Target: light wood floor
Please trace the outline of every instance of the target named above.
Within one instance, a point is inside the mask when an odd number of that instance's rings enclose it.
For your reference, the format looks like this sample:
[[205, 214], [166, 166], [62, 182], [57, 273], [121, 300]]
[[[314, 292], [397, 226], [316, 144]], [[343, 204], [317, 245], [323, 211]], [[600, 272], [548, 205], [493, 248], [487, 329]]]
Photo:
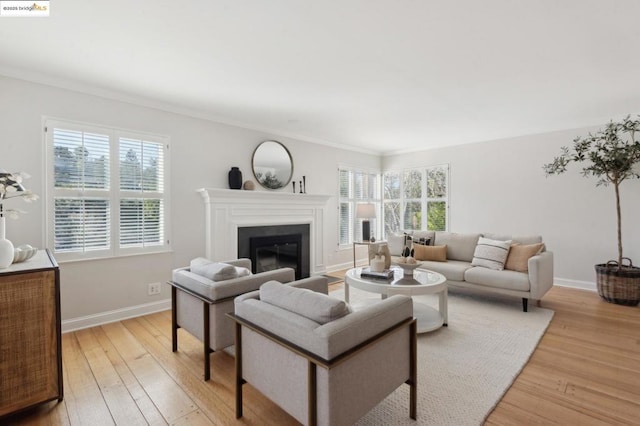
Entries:
[[[162, 312], [63, 335], [63, 352], [65, 399], [60, 403], [50, 403], [0, 422], [4, 424], [45, 425], [135, 425], [139, 424], [218, 425], [236, 424], [259, 425], [297, 425], [293, 419], [246, 384], [244, 418], [237, 422], [234, 415], [233, 358], [225, 353], [212, 353], [212, 376], [209, 382], [202, 381], [202, 348], [199, 342], [180, 329], [178, 353], [171, 353], [170, 312]], [[541, 306], [553, 309], [556, 313], [547, 331], [529, 362], [486, 422], [491, 425], [559, 424], [567, 425], [616, 424], [640, 424], [640, 308], [623, 307], [601, 301], [595, 293], [556, 286], [545, 297]], [[519, 298], [513, 305], [520, 307]]]

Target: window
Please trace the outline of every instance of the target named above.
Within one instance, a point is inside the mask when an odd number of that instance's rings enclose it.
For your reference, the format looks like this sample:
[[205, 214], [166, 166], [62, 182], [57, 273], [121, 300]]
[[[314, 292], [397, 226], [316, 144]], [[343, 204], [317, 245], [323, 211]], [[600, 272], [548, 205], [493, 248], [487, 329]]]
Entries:
[[448, 230], [448, 175], [449, 169], [448, 164], [420, 169], [411, 169], [403, 171], [391, 171], [383, 173], [383, 199], [384, 221], [384, 234], [406, 230]]
[[168, 138], [93, 126], [50, 120], [46, 120], [45, 126], [47, 157], [47, 246], [53, 248], [57, 258], [64, 260], [108, 257], [168, 250], [169, 246], [168, 225]]
[[[348, 245], [353, 243], [353, 241], [362, 241], [362, 219], [355, 218], [356, 205], [360, 203], [373, 203], [379, 219], [381, 202], [380, 197], [380, 174], [375, 172], [345, 168], [339, 168], [339, 245]], [[371, 219], [371, 229], [373, 234], [379, 236], [379, 228], [377, 219]]]

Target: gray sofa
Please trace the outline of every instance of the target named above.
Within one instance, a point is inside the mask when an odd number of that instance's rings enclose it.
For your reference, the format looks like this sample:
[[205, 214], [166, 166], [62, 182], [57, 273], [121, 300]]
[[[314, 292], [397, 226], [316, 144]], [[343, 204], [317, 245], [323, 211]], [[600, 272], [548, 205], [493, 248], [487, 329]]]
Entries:
[[[497, 270], [471, 265], [478, 241], [480, 237], [503, 241], [511, 240], [513, 244], [529, 245], [543, 242], [542, 237], [538, 235], [524, 236], [513, 236], [504, 234], [482, 233], [456, 233], [436, 231], [416, 231], [407, 233], [412, 235], [413, 240], [429, 239], [429, 246], [446, 246], [446, 262], [424, 260], [420, 268], [431, 270], [443, 274], [450, 285], [483, 290], [522, 298], [523, 312], [528, 310], [528, 300], [539, 302], [545, 294], [553, 285], [553, 253], [543, 247], [541, 252], [528, 259], [527, 271], [523, 272], [512, 270]], [[396, 237], [388, 236], [388, 245], [391, 256], [392, 262], [397, 262], [402, 253]]]

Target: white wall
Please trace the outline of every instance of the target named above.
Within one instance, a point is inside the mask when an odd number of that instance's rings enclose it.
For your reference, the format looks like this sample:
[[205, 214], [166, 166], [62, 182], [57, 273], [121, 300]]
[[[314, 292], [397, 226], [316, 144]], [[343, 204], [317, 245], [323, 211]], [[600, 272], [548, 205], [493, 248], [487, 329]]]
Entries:
[[[333, 195], [327, 211], [325, 241], [327, 264], [332, 269], [348, 266], [352, 260], [351, 249], [337, 251], [337, 166], [345, 164], [375, 169], [397, 169], [445, 163], [451, 164], [451, 230], [458, 232], [474, 231], [542, 234], [556, 261], [555, 276], [561, 280], [594, 282], [593, 264], [616, 258], [615, 215], [612, 188], [595, 188], [594, 181], [582, 178], [574, 167], [566, 176], [545, 178], [541, 166], [558, 154], [561, 146], [571, 143], [573, 137], [594, 129], [582, 129], [466, 145], [383, 158], [272, 135], [44, 85], [0, 77], [0, 169], [29, 172], [33, 176], [26, 186], [44, 197], [44, 172], [42, 117], [46, 116], [169, 135], [171, 139], [172, 253], [61, 264], [63, 319], [67, 320], [164, 300], [170, 296], [166, 285], [161, 295], [147, 296], [147, 283], [167, 281], [171, 269], [187, 264], [190, 259], [204, 254], [204, 206], [195, 189], [202, 187], [227, 188], [227, 171], [232, 166], [239, 166], [246, 179], [251, 178], [250, 163], [252, 152], [259, 142], [268, 139], [281, 140], [290, 151], [295, 162], [294, 179], [307, 176], [307, 192]], [[7, 236], [17, 245], [25, 243], [44, 247], [44, 201], [29, 205], [14, 199], [10, 206], [29, 211], [16, 221], [7, 221]], [[640, 263], [640, 228], [634, 223], [640, 211], [640, 181], [629, 181], [622, 185], [625, 254]]]
[[[62, 320], [72, 319], [159, 301], [169, 297], [169, 287], [163, 284], [162, 295], [147, 296], [147, 283], [166, 282], [173, 268], [188, 264], [190, 259], [204, 254], [204, 203], [195, 190], [202, 187], [227, 188], [227, 174], [231, 166], [239, 166], [245, 180], [253, 178], [250, 167], [252, 152], [259, 142], [268, 139], [280, 140], [289, 150], [294, 160], [294, 179], [299, 180], [305, 175], [308, 193], [333, 195], [327, 210], [325, 241], [327, 265], [345, 264], [352, 260], [351, 250], [337, 251], [337, 164], [345, 163], [376, 169], [380, 168], [380, 157], [320, 145], [217, 123], [67, 90], [0, 76], [0, 167], [12, 171], [27, 171], [33, 176], [27, 183], [27, 187], [44, 198], [44, 151], [42, 117], [46, 116], [167, 135], [171, 138], [171, 168], [172, 253], [60, 264]], [[7, 222], [7, 236], [16, 245], [27, 243], [44, 248], [45, 200], [26, 205], [20, 200], [13, 200], [11, 206], [29, 211], [18, 220]]]
[[[489, 232], [517, 234], [541, 234], [549, 250], [554, 251], [556, 282], [582, 282], [574, 284], [595, 287], [595, 274], [593, 265], [617, 258], [617, 246], [614, 193], [612, 187], [595, 187], [595, 179], [582, 177], [579, 167], [573, 165], [565, 175], [545, 177], [542, 167], [560, 153], [560, 146], [570, 146], [574, 137], [598, 129], [588, 128], [542, 134], [452, 147], [415, 153], [383, 157], [383, 170], [390, 170], [447, 163], [451, 166], [450, 198], [450, 230], [454, 232]], [[621, 187], [623, 226], [623, 244], [626, 256], [640, 264], [640, 227], [636, 224], [640, 213], [640, 180], [625, 181]]]

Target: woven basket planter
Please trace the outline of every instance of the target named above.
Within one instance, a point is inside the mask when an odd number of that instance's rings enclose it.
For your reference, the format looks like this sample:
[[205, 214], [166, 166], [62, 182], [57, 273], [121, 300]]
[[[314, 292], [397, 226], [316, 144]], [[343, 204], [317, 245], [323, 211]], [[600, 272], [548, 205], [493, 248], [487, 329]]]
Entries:
[[620, 265], [615, 261], [609, 261], [608, 263], [595, 265], [597, 277], [597, 287], [599, 295], [605, 300], [612, 303], [629, 306], [636, 306], [640, 301], [640, 268], [632, 265], [631, 260], [627, 258], [622, 258], [629, 261], [629, 265]]

